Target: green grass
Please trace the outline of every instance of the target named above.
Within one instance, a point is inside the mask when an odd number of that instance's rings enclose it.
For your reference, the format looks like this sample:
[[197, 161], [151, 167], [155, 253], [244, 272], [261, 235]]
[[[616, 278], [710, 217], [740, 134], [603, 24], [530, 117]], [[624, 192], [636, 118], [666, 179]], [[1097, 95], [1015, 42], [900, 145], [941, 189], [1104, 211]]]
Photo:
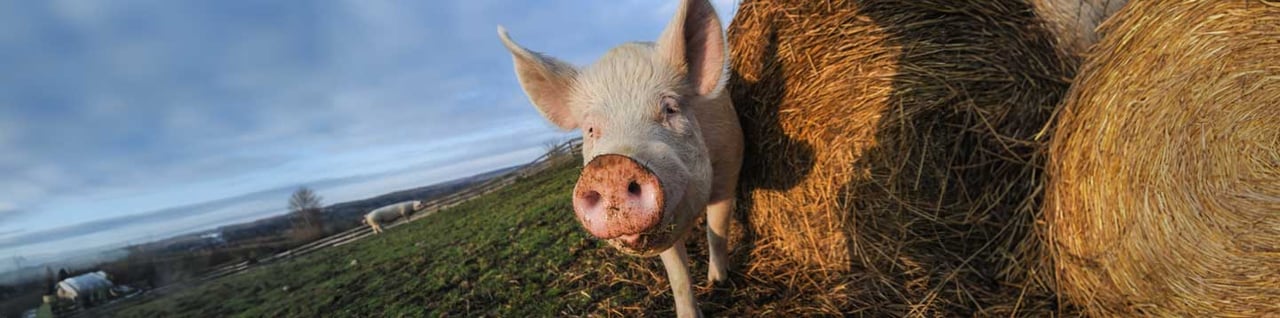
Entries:
[[564, 165], [520, 181], [505, 189], [363, 240], [207, 283], [125, 308], [113, 314], [128, 317], [192, 317], [235, 316], [260, 317], [299, 316], [357, 316], [362, 317], [466, 315], [539, 316], [633, 312], [637, 310], [670, 313], [670, 296], [662, 297], [666, 282], [656, 259], [623, 257], [601, 242], [589, 239], [572, 217], [570, 194], [580, 168]]

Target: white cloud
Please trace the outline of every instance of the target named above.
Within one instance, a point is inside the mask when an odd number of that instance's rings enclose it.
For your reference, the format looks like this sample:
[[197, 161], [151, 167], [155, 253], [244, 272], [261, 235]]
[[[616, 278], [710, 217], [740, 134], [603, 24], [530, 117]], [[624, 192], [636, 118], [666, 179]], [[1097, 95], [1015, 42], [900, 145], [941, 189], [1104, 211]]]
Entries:
[[66, 22], [75, 24], [79, 27], [84, 28], [94, 28], [102, 25], [104, 20], [109, 17], [104, 15], [110, 8], [110, 4], [106, 2], [92, 1], [64, 0], [50, 0], [47, 3], [55, 15], [61, 18]]
[[6, 179], [0, 183], [0, 193], [4, 193], [11, 206], [38, 206], [58, 189], [68, 188], [80, 180], [66, 172], [64, 168], [51, 164], [30, 162], [32, 163], [25, 163], [21, 170], [10, 172]]
[[[17, 217], [24, 213], [18, 206], [11, 202], [0, 201], [0, 221], [3, 221]], [[0, 226], [0, 236], [3, 236], [8, 233], [13, 233], [21, 229], [10, 228], [4, 226]], [[0, 222], [0, 224], [6, 223], [8, 222]]]
[[[2, 111], [0, 111], [0, 171], [3, 171], [7, 167], [16, 165], [21, 159], [21, 152], [17, 144], [23, 137], [25, 125], [22, 121], [16, 120], [11, 118]], [[12, 106], [0, 103], [0, 110], [11, 109]]]

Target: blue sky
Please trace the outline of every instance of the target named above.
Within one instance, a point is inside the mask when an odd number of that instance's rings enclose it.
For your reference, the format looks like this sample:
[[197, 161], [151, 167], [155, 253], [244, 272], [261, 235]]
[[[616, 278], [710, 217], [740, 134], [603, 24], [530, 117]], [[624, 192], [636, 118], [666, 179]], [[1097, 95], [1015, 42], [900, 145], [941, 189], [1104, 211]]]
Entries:
[[[528, 161], [540, 154], [544, 142], [577, 134], [558, 132], [538, 116], [518, 87], [509, 56], [496, 37], [495, 26], [502, 23], [521, 44], [583, 66], [619, 42], [655, 39], [675, 9], [675, 1], [371, 1], [132, 1], [0, 1], [0, 259], [20, 254], [31, 259], [67, 251], [137, 242], [283, 213], [288, 191], [300, 185], [314, 186], [329, 204], [442, 181]], [[736, 1], [714, 1], [726, 24]]]

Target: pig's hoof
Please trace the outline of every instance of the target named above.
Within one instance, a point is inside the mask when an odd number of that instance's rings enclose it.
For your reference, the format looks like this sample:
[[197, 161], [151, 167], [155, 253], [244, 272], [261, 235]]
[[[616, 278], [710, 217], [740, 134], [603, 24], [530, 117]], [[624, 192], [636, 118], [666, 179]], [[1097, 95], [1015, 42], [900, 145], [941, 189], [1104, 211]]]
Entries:
[[728, 280], [728, 270], [717, 270], [714, 268], [710, 268], [708, 272], [708, 283], [712, 285], [717, 284], [721, 284]]
[[706, 289], [714, 291], [723, 290], [727, 290], [732, 289], [733, 285], [726, 277], [725, 278], [715, 279], [709, 279], [706, 285]]

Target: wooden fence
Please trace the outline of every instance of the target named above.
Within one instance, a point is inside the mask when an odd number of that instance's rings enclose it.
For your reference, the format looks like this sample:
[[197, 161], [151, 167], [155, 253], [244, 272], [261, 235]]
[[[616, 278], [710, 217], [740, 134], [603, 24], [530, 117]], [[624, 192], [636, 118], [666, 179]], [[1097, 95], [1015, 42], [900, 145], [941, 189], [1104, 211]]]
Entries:
[[[438, 211], [452, 207], [480, 196], [495, 192], [512, 184], [521, 178], [536, 174], [554, 166], [560, 160], [573, 160], [573, 154], [581, 151], [581, 139], [576, 137], [553, 147], [544, 154], [517, 169], [500, 176], [494, 177], [482, 183], [440, 198], [426, 201], [427, 208], [407, 218], [388, 224], [385, 228], [392, 228], [408, 222], [412, 222], [433, 214]], [[326, 248], [344, 245], [372, 235], [372, 230], [366, 226], [358, 226], [351, 229], [316, 240], [298, 247], [257, 260], [255, 265], [245, 261], [219, 266], [199, 276], [201, 280], [212, 280], [243, 272], [257, 265], [261, 265], [308, 254]]]

